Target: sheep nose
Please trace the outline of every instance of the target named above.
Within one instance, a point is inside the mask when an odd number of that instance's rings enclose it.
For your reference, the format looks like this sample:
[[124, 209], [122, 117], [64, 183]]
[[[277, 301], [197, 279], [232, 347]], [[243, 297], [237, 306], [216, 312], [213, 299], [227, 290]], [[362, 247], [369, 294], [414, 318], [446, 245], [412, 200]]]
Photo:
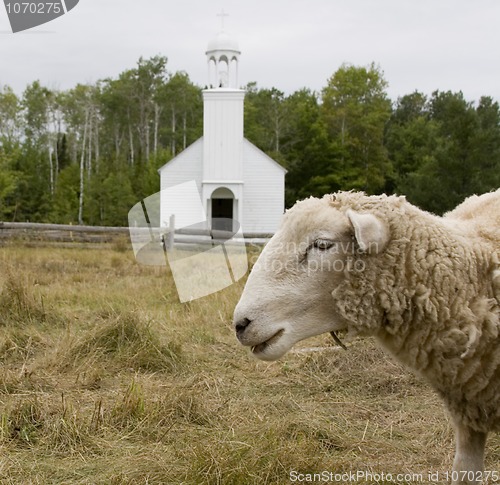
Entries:
[[235, 322], [235, 326], [236, 334], [238, 339], [241, 339], [246, 328], [250, 325], [251, 321], [251, 320], [247, 318], [243, 318]]

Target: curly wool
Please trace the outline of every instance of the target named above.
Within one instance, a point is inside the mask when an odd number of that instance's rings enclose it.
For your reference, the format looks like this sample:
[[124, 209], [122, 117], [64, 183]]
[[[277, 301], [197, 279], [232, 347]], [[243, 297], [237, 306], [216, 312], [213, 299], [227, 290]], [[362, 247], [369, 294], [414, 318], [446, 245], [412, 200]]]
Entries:
[[500, 429], [500, 268], [499, 264], [500, 244], [500, 190], [480, 197], [471, 197], [444, 217], [438, 217], [420, 210], [407, 202], [404, 197], [388, 196], [367, 196], [361, 193], [343, 192], [328, 197], [330, 205], [341, 211], [352, 210], [371, 213], [388, 225], [391, 236], [386, 249], [378, 254], [360, 254], [366, 270], [359, 272], [346, 272], [344, 282], [332, 293], [338, 310], [349, 323], [349, 335], [373, 335], [399, 360], [423, 375], [440, 392], [454, 418], [478, 431]]

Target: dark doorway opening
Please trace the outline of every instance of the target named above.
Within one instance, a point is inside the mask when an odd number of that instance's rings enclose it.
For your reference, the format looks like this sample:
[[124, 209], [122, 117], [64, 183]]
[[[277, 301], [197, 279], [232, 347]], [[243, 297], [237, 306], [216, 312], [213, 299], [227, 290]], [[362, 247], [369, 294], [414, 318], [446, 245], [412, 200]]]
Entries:
[[233, 198], [213, 198], [212, 201], [212, 229], [215, 230], [232, 231], [233, 207]]

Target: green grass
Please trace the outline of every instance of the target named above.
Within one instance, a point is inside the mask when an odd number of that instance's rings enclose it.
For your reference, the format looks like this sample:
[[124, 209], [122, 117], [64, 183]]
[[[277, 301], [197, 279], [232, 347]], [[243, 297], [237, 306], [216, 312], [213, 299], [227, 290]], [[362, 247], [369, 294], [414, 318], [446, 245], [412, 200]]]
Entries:
[[[290, 353], [274, 364], [254, 360], [235, 340], [231, 326], [232, 313], [245, 281], [208, 297], [180, 305], [169, 269], [138, 266], [125, 245], [97, 249], [87, 248], [29, 247], [16, 245], [0, 247], [0, 484], [287, 484], [291, 470], [304, 473], [361, 470], [377, 473], [424, 473], [449, 470], [453, 454], [453, 430], [438, 399], [426, 385], [394, 363], [369, 340], [358, 340], [346, 351], [338, 350], [327, 335], [301, 343], [298, 347], [324, 346], [322, 351]], [[499, 469], [500, 438], [493, 434], [489, 441], [486, 469]]]

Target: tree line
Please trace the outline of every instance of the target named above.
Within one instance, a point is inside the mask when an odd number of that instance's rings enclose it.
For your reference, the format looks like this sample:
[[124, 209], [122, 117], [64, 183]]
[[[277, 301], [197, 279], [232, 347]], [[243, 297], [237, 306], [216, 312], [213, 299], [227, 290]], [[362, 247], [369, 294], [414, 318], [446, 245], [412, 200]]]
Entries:
[[[437, 213], [444, 213], [470, 194], [484, 192], [500, 186], [500, 109], [498, 103], [487, 95], [474, 102], [465, 99], [461, 92], [437, 91], [428, 96], [417, 91], [392, 101], [387, 94], [387, 83], [380, 68], [374, 64], [362, 67], [345, 64], [334, 73], [320, 93], [305, 88], [288, 95], [276, 88], [259, 88], [255, 82], [246, 85], [245, 112], [245, 136], [288, 170], [286, 178], [286, 205], [291, 206], [297, 199], [342, 190], [357, 189], [370, 193], [404, 193], [412, 203]], [[202, 135], [203, 123], [202, 88], [193, 84], [185, 72], [168, 73], [166, 56], [155, 56], [149, 59], [139, 59], [136, 66], [113, 78], [104, 79], [92, 84], [80, 84], [66, 91], [50, 89], [34, 80], [19, 97], [9, 86], [0, 87], [0, 220], [107, 225], [126, 225], [128, 211], [134, 203], [160, 190], [157, 169]]]

